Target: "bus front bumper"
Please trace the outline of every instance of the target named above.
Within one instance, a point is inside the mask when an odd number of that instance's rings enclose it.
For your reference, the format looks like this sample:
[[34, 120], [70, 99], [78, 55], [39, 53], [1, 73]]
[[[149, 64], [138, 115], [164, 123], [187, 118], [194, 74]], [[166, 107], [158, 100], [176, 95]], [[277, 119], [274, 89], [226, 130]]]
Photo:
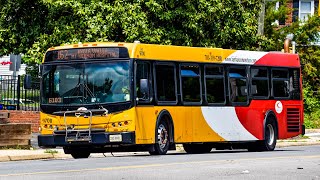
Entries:
[[102, 132], [104, 133], [92, 133], [91, 136], [90, 141], [88, 140], [71, 140], [68, 138], [66, 138], [65, 134], [59, 134], [43, 135], [39, 135], [38, 138], [38, 143], [39, 147], [50, 147], [63, 146], [61, 147], [77, 145], [86, 146], [92, 146], [113, 145], [122, 145], [120, 144], [126, 145], [135, 144], [135, 136], [134, 132], [109, 133]]

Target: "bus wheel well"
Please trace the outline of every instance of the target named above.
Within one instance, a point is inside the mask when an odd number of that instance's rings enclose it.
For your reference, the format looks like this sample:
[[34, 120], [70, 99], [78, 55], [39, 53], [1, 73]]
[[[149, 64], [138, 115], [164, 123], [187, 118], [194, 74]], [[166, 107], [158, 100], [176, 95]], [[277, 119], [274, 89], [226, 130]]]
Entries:
[[279, 128], [278, 127], [278, 122], [277, 118], [275, 114], [272, 110], [271, 110], [267, 111], [267, 112], [265, 116], [263, 127], [263, 132], [264, 132], [267, 121], [270, 120], [275, 122], [276, 130], [276, 132], [275, 132], [277, 136], [278, 139], [279, 135], [278, 137], [279, 133], [278, 135]]
[[157, 119], [156, 126], [157, 126], [159, 122], [163, 121], [168, 125], [169, 131], [170, 143], [173, 144], [174, 144], [174, 126], [171, 115], [170, 114], [167, 110], [162, 110], [159, 114]]

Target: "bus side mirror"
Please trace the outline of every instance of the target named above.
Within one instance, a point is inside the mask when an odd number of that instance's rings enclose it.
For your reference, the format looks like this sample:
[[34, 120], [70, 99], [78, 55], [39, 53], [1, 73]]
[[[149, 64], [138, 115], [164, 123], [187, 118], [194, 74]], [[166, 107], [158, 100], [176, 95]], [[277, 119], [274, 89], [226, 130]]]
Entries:
[[24, 89], [31, 89], [31, 76], [27, 74], [26, 76], [25, 74], [24, 81]]
[[140, 91], [142, 95], [143, 93], [143, 98], [141, 98], [145, 100], [149, 98], [149, 86], [148, 79], [140, 79]]

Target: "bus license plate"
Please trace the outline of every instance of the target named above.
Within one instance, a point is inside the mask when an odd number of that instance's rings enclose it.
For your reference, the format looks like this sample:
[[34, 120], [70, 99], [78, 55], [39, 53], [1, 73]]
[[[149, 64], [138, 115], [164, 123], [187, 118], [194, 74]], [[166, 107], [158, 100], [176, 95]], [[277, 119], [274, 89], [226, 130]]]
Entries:
[[120, 134], [118, 135], [110, 135], [109, 137], [109, 141], [112, 142], [121, 142], [122, 140], [122, 135]]

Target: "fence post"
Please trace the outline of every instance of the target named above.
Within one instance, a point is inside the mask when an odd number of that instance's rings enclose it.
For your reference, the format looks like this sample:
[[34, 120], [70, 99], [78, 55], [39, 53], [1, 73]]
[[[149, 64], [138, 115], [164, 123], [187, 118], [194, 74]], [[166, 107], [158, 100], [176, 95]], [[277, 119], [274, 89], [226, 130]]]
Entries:
[[20, 83], [21, 79], [20, 75], [18, 75], [17, 86], [17, 110], [20, 110], [20, 92], [21, 94], [20, 89]]

